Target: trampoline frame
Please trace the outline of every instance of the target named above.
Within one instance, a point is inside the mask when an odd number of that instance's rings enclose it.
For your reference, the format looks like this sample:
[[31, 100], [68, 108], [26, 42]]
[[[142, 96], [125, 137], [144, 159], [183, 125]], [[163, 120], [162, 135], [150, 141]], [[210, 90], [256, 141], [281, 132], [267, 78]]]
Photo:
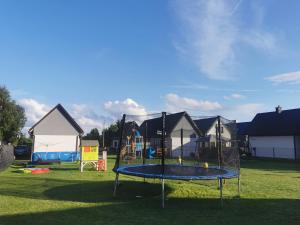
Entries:
[[[188, 181], [193, 180], [218, 180], [218, 187], [220, 194], [220, 198], [221, 206], [223, 206], [223, 180], [237, 178], [237, 188], [238, 196], [240, 196], [240, 184], [241, 186], [239, 169], [236, 171], [221, 166], [222, 155], [221, 154], [221, 143], [220, 116], [218, 116], [218, 125], [216, 128], [218, 136], [217, 139], [218, 150], [219, 154], [218, 153], [219, 166], [210, 166], [209, 168], [222, 170], [227, 172], [225, 174], [221, 174], [208, 176], [191, 176], [169, 175], [165, 175], [164, 171], [165, 167], [165, 126], [166, 112], [162, 112], [162, 139], [161, 143], [162, 153], [161, 164], [145, 164], [144, 157], [143, 158], [143, 164], [129, 165], [120, 167], [119, 163], [120, 159], [121, 146], [126, 115], [124, 113], [121, 121], [120, 136], [118, 148], [118, 152], [115, 166], [113, 170], [116, 174], [114, 186], [113, 196], [116, 196], [117, 190], [119, 183], [119, 175], [122, 174], [130, 176], [143, 177], [145, 182], [145, 178], [157, 178], [161, 180], [162, 202], [162, 209], [165, 205], [165, 189], [164, 185], [165, 183], [165, 179], [176, 180], [184, 180]], [[140, 172], [136, 172], [128, 171], [128, 168], [157, 166], [158, 165], [162, 167], [161, 173], [156, 174], [150, 173], [148, 174]], [[166, 164], [181, 167], [197, 167], [193, 166], [178, 164]]]

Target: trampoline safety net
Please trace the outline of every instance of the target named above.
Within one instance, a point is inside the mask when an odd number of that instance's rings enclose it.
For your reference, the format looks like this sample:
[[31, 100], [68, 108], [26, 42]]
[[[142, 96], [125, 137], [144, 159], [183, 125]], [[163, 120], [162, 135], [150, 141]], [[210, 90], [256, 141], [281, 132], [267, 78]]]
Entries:
[[157, 178], [161, 179], [162, 187], [162, 206], [164, 209], [164, 183], [165, 179], [183, 180], [218, 180], [221, 203], [223, 202], [223, 179], [238, 178], [238, 195], [240, 192], [240, 165], [238, 148], [238, 144], [236, 140], [236, 123], [220, 116], [212, 117], [191, 117], [185, 112], [175, 113], [171, 114], [163, 112], [163, 113], [147, 115], [124, 115], [121, 121], [116, 162], [113, 170], [116, 174], [114, 190], [115, 196], [119, 182], [119, 174], [134, 176], [145, 178]]
[[217, 179], [220, 175], [224, 178], [238, 177], [240, 168], [238, 147], [236, 139], [236, 123], [219, 116], [211, 117], [192, 117], [186, 112], [179, 113], [162, 113], [146, 115], [124, 115], [121, 123], [117, 157], [115, 164], [114, 171], [134, 176], [159, 178], [188, 180], [195, 179]]

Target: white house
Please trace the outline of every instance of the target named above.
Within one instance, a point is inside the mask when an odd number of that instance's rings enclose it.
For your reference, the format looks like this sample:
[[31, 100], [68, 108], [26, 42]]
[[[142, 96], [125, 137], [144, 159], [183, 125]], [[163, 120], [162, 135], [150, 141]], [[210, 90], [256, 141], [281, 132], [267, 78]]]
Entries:
[[[203, 133], [204, 137], [199, 138], [200, 146], [204, 148], [205, 147], [215, 147], [216, 145], [216, 129], [218, 122], [218, 117], [209, 117], [211, 118], [206, 118], [195, 120], [194, 121], [200, 131]], [[226, 122], [230, 121], [224, 118], [222, 116], [220, 120], [222, 144], [223, 142], [226, 147], [230, 147], [231, 144], [230, 141], [232, 137], [232, 132], [231, 134], [230, 128]]]
[[300, 109], [282, 110], [280, 106], [278, 106], [275, 111], [272, 112], [260, 113], [255, 116], [250, 125], [247, 132], [249, 136], [249, 147], [252, 152], [253, 156], [264, 157], [279, 158], [296, 159], [300, 159]]
[[47, 160], [72, 161], [79, 159], [80, 152], [79, 148], [80, 144], [80, 139], [83, 133], [83, 131], [80, 127], [75, 121], [63, 107], [62, 105], [58, 104], [29, 130], [29, 133], [33, 139], [32, 161], [43, 161]]

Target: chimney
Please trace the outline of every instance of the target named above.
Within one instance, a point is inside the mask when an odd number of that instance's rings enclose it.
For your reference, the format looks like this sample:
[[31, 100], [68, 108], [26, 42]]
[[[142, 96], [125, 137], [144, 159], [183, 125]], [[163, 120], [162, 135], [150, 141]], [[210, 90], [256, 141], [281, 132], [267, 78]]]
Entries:
[[282, 111], [282, 107], [279, 105], [275, 108], [277, 113], [280, 114]]

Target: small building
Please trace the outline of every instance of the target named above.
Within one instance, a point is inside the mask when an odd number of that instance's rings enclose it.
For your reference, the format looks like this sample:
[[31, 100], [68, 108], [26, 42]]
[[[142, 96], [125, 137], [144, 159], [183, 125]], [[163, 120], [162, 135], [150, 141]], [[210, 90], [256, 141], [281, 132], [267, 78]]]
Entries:
[[296, 159], [300, 159], [300, 109], [283, 110], [279, 105], [274, 112], [270, 112], [262, 113], [258, 113], [254, 118], [251, 123], [247, 132], [249, 136], [249, 146], [253, 156], [264, 157], [277, 158]]
[[[217, 143], [216, 136], [216, 129], [218, 122], [218, 117], [209, 117], [211, 118], [206, 118], [195, 120], [194, 121], [198, 128], [204, 135], [203, 137], [200, 137], [198, 141], [200, 146], [204, 148], [216, 147], [216, 141]], [[226, 147], [229, 147], [231, 138], [232, 135], [228, 126], [223, 122], [226, 119], [221, 117], [220, 121], [221, 127], [221, 137]]]
[[80, 171], [83, 172], [83, 169], [85, 165], [91, 164], [96, 168], [98, 169], [99, 153], [99, 141], [97, 140], [82, 140], [80, 145], [81, 149], [80, 160]]
[[32, 157], [32, 161], [43, 161], [47, 160], [56, 161], [70, 161], [79, 160], [80, 156], [80, 142], [83, 131], [79, 125], [76, 122], [63, 107], [62, 105], [58, 104], [48, 113], [45, 116], [29, 129], [29, 133], [33, 139]]
[[[202, 134], [187, 112], [180, 112], [178, 113], [170, 114], [166, 115], [166, 120], [165, 127], [166, 137], [165, 135], [167, 154], [172, 157], [177, 157], [181, 155], [181, 137], [183, 143], [183, 156], [188, 157], [195, 152], [197, 138]], [[143, 132], [147, 126], [147, 137], [144, 137], [151, 146], [157, 149], [161, 148], [161, 140], [162, 118], [160, 117], [152, 119], [146, 120], [141, 124], [140, 129]], [[181, 136], [181, 132], [185, 133]]]

